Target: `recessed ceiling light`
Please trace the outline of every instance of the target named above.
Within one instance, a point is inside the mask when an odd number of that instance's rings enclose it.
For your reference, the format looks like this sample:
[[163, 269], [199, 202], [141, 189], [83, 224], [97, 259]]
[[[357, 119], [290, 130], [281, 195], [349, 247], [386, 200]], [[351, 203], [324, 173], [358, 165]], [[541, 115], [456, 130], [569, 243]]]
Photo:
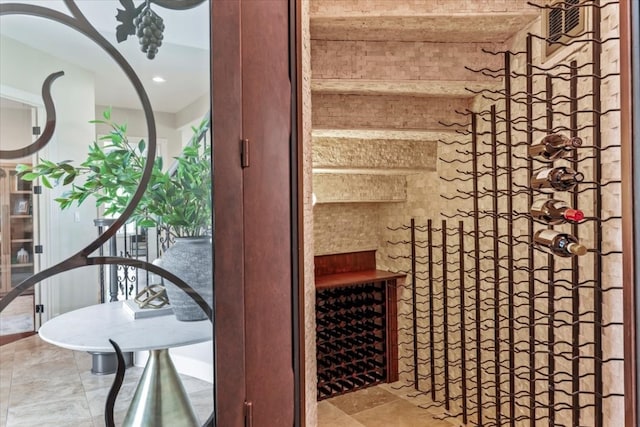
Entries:
[[166, 81], [165, 79], [160, 76], [155, 76], [151, 79], [156, 83], [162, 83]]

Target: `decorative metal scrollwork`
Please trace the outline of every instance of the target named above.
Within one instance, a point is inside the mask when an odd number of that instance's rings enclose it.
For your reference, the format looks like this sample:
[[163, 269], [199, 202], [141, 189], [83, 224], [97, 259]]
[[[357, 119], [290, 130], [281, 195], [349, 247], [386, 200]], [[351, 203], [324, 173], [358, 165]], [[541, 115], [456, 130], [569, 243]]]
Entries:
[[[40, 282], [58, 274], [83, 267], [95, 265], [121, 265], [131, 268], [139, 268], [156, 274], [173, 283], [185, 292], [203, 309], [210, 321], [212, 321], [212, 309], [198, 293], [180, 278], [158, 266], [146, 261], [116, 256], [90, 256], [118, 232], [128, 220], [145, 192], [151, 176], [153, 163], [147, 161], [138, 187], [124, 211], [116, 220], [93, 241], [66, 259], [27, 278], [18, 284], [0, 300], [0, 313], [4, 310], [14, 299]], [[157, 144], [156, 125], [151, 103], [143, 85], [132, 67], [115, 47], [101, 35], [82, 13], [74, 0], [63, 0], [71, 15], [50, 8], [28, 4], [12, 3], [0, 3], [0, 17], [11, 15], [25, 15], [37, 17], [60, 23], [82, 34], [102, 48], [118, 65], [132, 84], [140, 100], [146, 121], [148, 138], [147, 151], [147, 159], [156, 158]], [[15, 159], [36, 153], [44, 147], [54, 133], [56, 121], [55, 109], [50, 91], [51, 84], [65, 72], [52, 73], [44, 82], [42, 92], [47, 114], [47, 123], [43, 133], [33, 144], [16, 150], [0, 150], [0, 159]], [[162, 7], [175, 10], [189, 9], [202, 3], [206, 0], [186, 0], [164, 1], [156, 0], [152, 2]]]

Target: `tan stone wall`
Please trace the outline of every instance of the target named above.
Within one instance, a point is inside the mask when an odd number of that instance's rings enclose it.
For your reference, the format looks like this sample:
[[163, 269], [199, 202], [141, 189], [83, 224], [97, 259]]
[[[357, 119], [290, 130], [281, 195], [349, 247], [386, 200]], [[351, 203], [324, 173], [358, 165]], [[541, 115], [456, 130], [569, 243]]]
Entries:
[[433, 141], [418, 141], [395, 139], [333, 138], [329, 137], [313, 137], [313, 168], [365, 169], [426, 169], [435, 170], [437, 146]]
[[392, 81], [431, 80], [493, 81], [492, 78], [466, 70], [464, 65], [483, 63], [492, 69], [500, 66], [499, 60], [485, 55], [481, 49], [496, 50], [500, 45], [496, 43], [439, 43], [388, 41], [354, 41], [312, 40], [312, 70], [314, 79], [330, 79], [334, 78], [378, 80]]
[[379, 211], [381, 204], [375, 203], [339, 203], [335, 204], [316, 204], [314, 208], [314, 235], [315, 255], [321, 255], [350, 252], [377, 249], [379, 240]]
[[450, 98], [386, 96], [344, 95], [330, 94], [314, 94], [313, 101], [312, 121], [314, 128], [343, 129], [414, 129], [435, 130], [447, 128], [438, 122], [448, 122], [451, 116], [451, 111], [463, 111], [469, 107], [468, 99], [461, 98]]
[[303, 139], [302, 143], [303, 171], [303, 228], [302, 232], [304, 240], [303, 254], [304, 288], [304, 317], [305, 338], [304, 347], [305, 357], [304, 364], [305, 398], [304, 407], [306, 427], [317, 427], [317, 388], [315, 304], [314, 261], [314, 218], [312, 204], [312, 158], [311, 117], [311, 74], [309, 20], [309, 2], [304, 0], [301, 4], [302, 58], [302, 97], [301, 104], [303, 113], [302, 118]]
[[405, 176], [397, 175], [377, 175], [355, 174], [316, 174], [313, 175], [313, 183], [314, 193], [317, 199], [318, 203], [338, 203], [370, 202], [401, 202], [406, 200], [406, 180]]
[[485, 0], [463, 1], [439, 0], [405, 0], [401, 1], [385, 0], [312, 0], [310, 9], [312, 16], [334, 15], [347, 16], [356, 16], [381, 14], [395, 16], [411, 16], [415, 14], [432, 14], [498, 12], [511, 11], [518, 8], [527, 9], [527, 2], [523, 0]]

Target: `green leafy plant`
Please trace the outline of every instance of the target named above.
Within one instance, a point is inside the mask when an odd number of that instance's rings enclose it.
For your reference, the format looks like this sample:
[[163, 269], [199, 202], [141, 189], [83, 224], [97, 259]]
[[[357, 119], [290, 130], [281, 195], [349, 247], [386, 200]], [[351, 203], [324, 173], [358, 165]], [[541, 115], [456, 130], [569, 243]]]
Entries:
[[[109, 134], [100, 138], [104, 143], [93, 142], [89, 147], [88, 158], [77, 167], [70, 161], [53, 162], [45, 159], [33, 166], [21, 164], [15, 168], [22, 179], [31, 181], [39, 179], [47, 189], [59, 185], [71, 187], [60, 197], [55, 199], [62, 209], [67, 209], [75, 204], [80, 205], [90, 196], [94, 198], [97, 207], [103, 206], [105, 216], [114, 216], [123, 212], [137, 189], [144, 171], [146, 143], [143, 139], [134, 144], [127, 138], [127, 126], [111, 121], [111, 109], [106, 109], [102, 119], [90, 122], [110, 126]], [[194, 133], [190, 142], [176, 159], [175, 167], [163, 172], [163, 161], [160, 156], [154, 160], [151, 177], [146, 190], [130, 219], [142, 227], [156, 227], [168, 230], [174, 237], [192, 237], [210, 234], [212, 209], [211, 190], [211, 153], [202, 143], [203, 137], [209, 128], [209, 120], [205, 119], [196, 127], [192, 128]]]

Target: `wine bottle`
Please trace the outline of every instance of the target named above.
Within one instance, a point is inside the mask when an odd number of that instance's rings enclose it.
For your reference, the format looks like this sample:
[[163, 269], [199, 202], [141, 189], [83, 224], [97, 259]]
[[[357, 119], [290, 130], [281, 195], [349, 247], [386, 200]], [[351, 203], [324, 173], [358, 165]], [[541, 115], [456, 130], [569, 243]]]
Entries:
[[539, 141], [529, 147], [528, 152], [529, 156], [539, 160], [548, 162], [560, 158], [564, 157], [570, 153], [576, 148], [582, 146], [582, 139], [577, 137], [567, 137], [561, 134], [554, 133], [545, 136]]
[[530, 212], [533, 218], [544, 221], [549, 224], [560, 224], [568, 222], [578, 222], [584, 218], [584, 213], [579, 210], [571, 208], [566, 202], [554, 199], [541, 199], [534, 202], [530, 208]]
[[569, 234], [560, 232], [553, 230], [546, 229], [537, 231], [534, 236], [534, 244], [546, 251], [552, 254], [564, 257], [570, 257], [574, 255], [585, 255], [587, 252], [587, 248], [579, 243], [576, 237]]
[[577, 172], [570, 168], [562, 166], [563, 167], [547, 168], [541, 170], [531, 177], [531, 188], [539, 190], [543, 192], [566, 191], [573, 189], [578, 183], [584, 181], [584, 176], [581, 172]]

